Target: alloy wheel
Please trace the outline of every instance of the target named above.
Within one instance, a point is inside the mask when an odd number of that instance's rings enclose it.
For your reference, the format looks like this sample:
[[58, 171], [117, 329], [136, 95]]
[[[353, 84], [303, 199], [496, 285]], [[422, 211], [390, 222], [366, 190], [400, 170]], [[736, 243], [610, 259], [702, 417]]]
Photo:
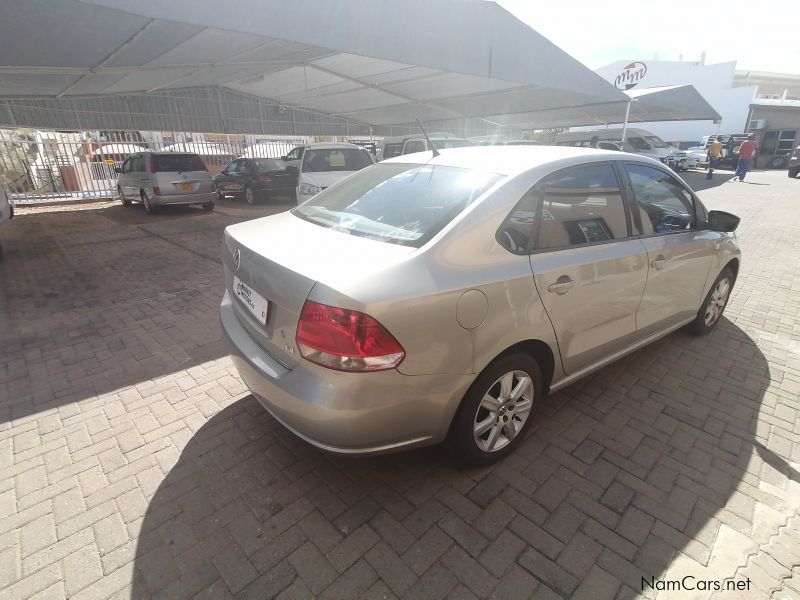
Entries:
[[255, 200], [255, 198], [253, 190], [251, 187], [246, 187], [245, 190], [245, 199], [248, 204], [254, 204]]
[[511, 443], [522, 429], [529, 418], [533, 402], [534, 387], [531, 377], [524, 371], [514, 370], [506, 373], [497, 379], [489, 388], [478, 406], [473, 425], [473, 437], [478, 448], [484, 452], [496, 452]]
[[726, 276], [718, 281], [709, 299], [705, 313], [704, 320], [707, 327], [711, 327], [722, 315], [727, 302], [730, 291], [730, 281]]

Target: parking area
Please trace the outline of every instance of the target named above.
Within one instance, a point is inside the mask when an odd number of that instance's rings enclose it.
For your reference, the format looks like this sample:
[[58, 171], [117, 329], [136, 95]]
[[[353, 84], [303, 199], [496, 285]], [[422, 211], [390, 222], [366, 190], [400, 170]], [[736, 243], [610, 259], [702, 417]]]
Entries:
[[[533, 427], [520, 449], [498, 465], [480, 469], [459, 469], [437, 448], [365, 459], [335, 457], [307, 445], [275, 422], [247, 392], [229, 358], [216, 315], [222, 289], [221, 238], [225, 225], [288, 208], [288, 204], [245, 205], [226, 199], [212, 212], [178, 206], [149, 217], [139, 205], [126, 208], [114, 203], [22, 210], [1, 233], [0, 290], [0, 598], [452, 598], [800, 598], [800, 181], [788, 179], [784, 170], [749, 173], [747, 183], [733, 183], [724, 171], [707, 183], [702, 173], [686, 174], [707, 205], [741, 215], [742, 270], [719, 329], [705, 339], [675, 333], [553, 396], [537, 407]], [[749, 591], [654, 591], [643, 582], [681, 580], [688, 575], [696, 581], [750, 580]]]

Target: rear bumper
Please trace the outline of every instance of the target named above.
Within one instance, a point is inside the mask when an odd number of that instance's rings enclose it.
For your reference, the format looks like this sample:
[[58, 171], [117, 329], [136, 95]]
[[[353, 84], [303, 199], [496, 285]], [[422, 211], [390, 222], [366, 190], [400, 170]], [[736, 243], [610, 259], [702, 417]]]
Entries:
[[216, 198], [216, 192], [210, 192], [206, 193], [183, 194], [175, 195], [159, 195], [151, 194], [149, 199], [152, 205], [156, 206], [180, 204], [200, 204], [208, 202], [213, 202]]
[[323, 368], [301, 359], [292, 370], [278, 362], [250, 337], [238, 320], [230, 296], [226, 290], [220, 308], [222, 328], [231, 344], [233, 362], [244, 382], [259, 401], [277, 420], [304, 440], [327, 451], [345, 454], [377, 454], [436, 443], [444, 439], [459, 402], [474, 379], [474, 375], [430, 375], [408, 376], [393, 370], [370, 373], [346, 373]]

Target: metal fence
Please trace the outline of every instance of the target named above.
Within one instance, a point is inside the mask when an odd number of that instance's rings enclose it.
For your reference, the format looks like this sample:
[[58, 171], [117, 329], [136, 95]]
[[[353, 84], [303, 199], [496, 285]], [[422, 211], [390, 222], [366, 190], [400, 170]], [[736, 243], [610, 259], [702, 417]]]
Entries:
[[115, 170], [129, 154], [147, 150], [189, 152], [200, 155], [211, 173], [216, 174], [233, 159], [242, 156], [269, 158], [284, 156], [295, 146], [313, 141], [310, 137], [161, 131], [72, 132], [24, 129], [0, 129], [0, 185], [5, 188], [13, 203], [23, 204], [113, 197], [117, 195], [117, 177]]

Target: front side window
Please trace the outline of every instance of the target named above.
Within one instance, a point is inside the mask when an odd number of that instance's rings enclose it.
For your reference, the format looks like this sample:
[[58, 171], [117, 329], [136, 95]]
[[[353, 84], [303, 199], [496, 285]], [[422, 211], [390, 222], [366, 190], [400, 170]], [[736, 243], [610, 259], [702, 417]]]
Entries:
[[351, 148], [332, 148], [328, 149], [314, 149], [306, 150], [303, 159], [302, 172], [314, 172], [357, 171], [373, 163], [371, 156], [365, 151], [361, 149]]
[[541, 249], [555, 249], [623, 239], [629, 236], [625, 207], [619, 182], [612, 166], [608, 164], [595, 164], [564, 169], [546, 178], [535, 187], [541, 200], [541, 215], [539, 220], [536, 248]]
[[690, 230], [695, 226], [693, 199], [688, 190], [673, 177], [664, 171], [650, 166], [631, 163], [624, 165], [631, 182], [632, 189], [637, 205], [634, 211], [634, 226], [644, 235]]
[[227, 173], [229, 174], [233, 174], [238, 173], [239, 169], [239, 165], [240, 161], [236, 160], [237, 161], [232, 161], [226, 168]]
[[132, 159], [132, 157], [127, 157], [124, 161], [121, 168], [122, 173], [126, 173], [130, 172], [130, 167]]
[[429, 165], [382, 163], [364, 170], [323, 191], [292, 211], [294, 215], [312, 223], [348, 234], [406, 246], [420, 247], [434, 236], [502, 177], [498, 174], [459, 168]]

